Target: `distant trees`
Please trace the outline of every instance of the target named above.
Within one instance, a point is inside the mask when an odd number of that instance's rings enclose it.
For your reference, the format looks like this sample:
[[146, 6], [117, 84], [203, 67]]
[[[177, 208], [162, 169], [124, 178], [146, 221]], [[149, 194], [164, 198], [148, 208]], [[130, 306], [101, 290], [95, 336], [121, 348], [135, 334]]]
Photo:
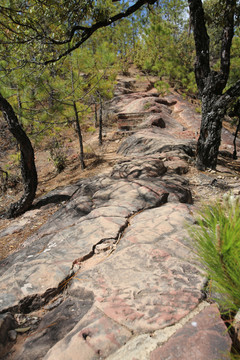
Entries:
[[[14, 0], [2, 0], [0, 7], [0, 70], [9, 75], [13, 70], [25, 67], [29, 70], [30, 64], [45, 66], [49, 64], [54, 64], [82, 46], [93, 34], [100, 29], [108, 27], [117, 21], [128, 17], [133, 14], [145, 4], [154, 4], [157, 0], [136, 0], [133, 5], [129, 6], [128, 1], [117, 2], [113, 0], [97, 1], [90, 0], [86, 1], [62, 0], [41, 1], [37, 0], [24, 1]], [[35, 195], [37, 184], [37, 176], [35, 166], [33, 149], [30, 141], [22, 127], [10, 103], [1, 94], [0, 99], [0, 106], [10, 130], [20, 145], [21, 155], [22, 172], [25, 192], [20, 201], [12, 205], [7, 215], [13, 217], [27, 210], [31, 205]], [[21, 122], [23, 117], [22, 95], [17, 81], [13, 81], [18, 93], [17, 99]], [[55, 90], [53, 86], [49, 94], [50, 106], [54, 106]], [[77, 123], [79, 124], [77, 104], [75, 96], [72, 103]], [[35, 100], [36, 93], [33, 86], [30, 97]], [[49, 70], [49, 80], [57, 75]]]
[[160, 92], [164, 94], [170, 86], [181, 90], [190, 95], [196, 95], [197, 89], [194, 74], [193, 59], [194, 61], [194, 43], [193, 38], [189, 33], [189, 29], [188, 22], [186, 18], [187, 6], [186, 2], [182, 0], [174, 1], [169, 0], [165, 2], [159, 7], [149, 14], [149, 21], [143, 26], [141, 36], [138, 41], [136, 49], [136, 55], [134, 59], [135, 63], [147, 73], [152, 73], [159, 76], [159, 80], [155, 85]]
[[[90, 104], [95, 103], [95, 110], [112, 94], [115, 76], [119, 67], [123, 72], [127, 71], [129, 60], [134, 60], [137, 65], [147, 72], [159, 75], [158, 90], [164, 92], [169, 84], [190, 94], [200, 94], [202, 102], [202, 120], [197, 149], [197, 168], [202, 169], [216, 167], [221, 135], [222, 119], [231, 103], [240, 96], [239, 63], [239, 31], [237, 27], [239, 4], [234, 0], [208, 0], [204, 1], [205, 14], [201, 0], [188, 0], [190, 12], [190, 27], [186, 19], [186, 5], [184, 0], [170, 0], [161, 2], [156, 0], [140, 0], [130, 1], [98, 0], [79, 1], [71, 0], [27, 0], [2, 0], [0, 7], [0, 72], [6, 76], [0, 76], [0, 106], [9, 127], [20, 145], [25, 194], [19, 202], [8, 211], [9, 216], [15, 216], [29, 208], [36, 192], [37, 179], [32, 146], [23, 128], [29, 130], [29, 134], [42, 134], [46, 129], [54, 132], [60, 123], [75, 121], [79, 137], [81, 166], [85, 167], [81, 129], [81, 124], [88, 111]], [[193, 66], [194, 50], [194, 42], [196, 51], [195, 71]], [[99, 143], [102, 143], [102, 131], [99, 127]], [[230, 67], [230, 51], [232, 47], [232, 69]], [[143, 5], [147, 5], [144, 11], [139, 11]], [[213, 40], [210, 47], [209, 34]]]
[[[188, 0], [190, 15], [190, 23], [186, 17], [185, 2], [180, 0], [176, 1], [169, 0], [160, 4], [149, 17], [149, 22], [143, 30], [135, 59], [136, 64], [147, 72], [155, 73], [160, 79], [155, 85], [162, 94], [168, 90], [169, 84], [191, 95], [199, 96], [202, 103], [202, 118], [199, 137], [197, 145], [196, 165], [198, 169], [216, 168], [219, 148], [221, 140], [222, 121], [227, 111], [240, 96], [240, 74], [239, 67], [240, 63], [239, 50], [240, 41], [239, 24], [240, 2], [235, 0], [225, 0], [221, 1], [215, 0]], [[192, 66], [195, 58], [195, 67]]]

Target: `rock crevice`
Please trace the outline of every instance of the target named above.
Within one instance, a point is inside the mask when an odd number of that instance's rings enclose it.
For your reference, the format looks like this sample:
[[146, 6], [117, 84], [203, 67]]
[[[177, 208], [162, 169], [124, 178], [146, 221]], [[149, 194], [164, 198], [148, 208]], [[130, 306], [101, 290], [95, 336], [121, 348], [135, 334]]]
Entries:
[[27, 360], [33, 359], [55, 360], [78, 359], [80, 353], [83, 360], [107, 359], [112, 360], [141, 360], [168, 359], [177, 352], [182, 359], [230, 359], [224, 355], [230, 350], [231, 341], [225, 331], [216, 305], [207, 305], [204, 301], [203, 290], [205, 279], [193, 255], [185, 227], [186, 222], [192, 222], [192, 195], [187, 177], [193, 161], [195, 142], [195, 130], [191, 124], [199, 120], [192, 110], [191, 115], [182, 110], [179, 121], [180, 101], [178, 96], [172, 95], [162, 98], [153, 90], [149, 92], [136, 92], [138, 82], [122, 78], [115, 97], [109, 104], [108, 113], [114, 115], [117, 121], [131, 127], [132, 135], [124, 139], [118, 151], [125, 157], [114, 166], [111, 173], [81, 180], [70, 188], [57, 190], [58, 198], [64, 195], [65, 203], [38, 232], [26, 241], [24, 248], [1, 263], [0, 312], [37, 313], [39, 320], [38, 328], [16, 351], [10, 359]]

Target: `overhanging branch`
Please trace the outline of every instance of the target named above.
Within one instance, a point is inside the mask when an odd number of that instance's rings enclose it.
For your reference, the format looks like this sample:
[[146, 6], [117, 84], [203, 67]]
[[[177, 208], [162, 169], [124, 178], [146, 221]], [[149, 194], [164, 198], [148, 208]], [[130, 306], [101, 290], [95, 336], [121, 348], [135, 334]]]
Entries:
[[106, 27], [115, 22], [122, 19], [127, 17], [135, 12], [139, 9], [145, 4], [153, 4], [158, 0], [138, 0], [135, 4], [131, 6], [125, 11], [117, 14], [102, 21], [97, 22], [90, 27], [85, 27], [78, 25], [74, 25], [72, 28], [68, 39], [63, 41], [64, 42], [53, 40], [54, 45], [62, 45], [66, 43], [70, 43], [75, 35], [76, 31], [82, 30], [81, 39], [72, 46], [67, 50], [62, 53], [57, 57], [46, 61], [42, 64], [46, 65], [50, 63], [54, 63], [58, 61], [62, 58], [69, 54], [73, 51], [78, 48], [87, 40], [91, 37], [94, 32], [101, 28]]

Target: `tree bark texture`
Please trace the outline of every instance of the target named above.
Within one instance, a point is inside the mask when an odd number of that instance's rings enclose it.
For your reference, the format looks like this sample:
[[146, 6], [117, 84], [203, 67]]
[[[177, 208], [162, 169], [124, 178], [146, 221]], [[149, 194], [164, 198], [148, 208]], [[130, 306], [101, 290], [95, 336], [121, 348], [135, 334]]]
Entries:
[[234, 135], [233, 146], [234, 144], [233, 159], [236, 160], [237, 158], [237, 150], [236, 141], [238, 133], [240, 129], [240, 100], [238, 100], [235, 105], [233, 110], [230, 115], [231, 116], [236, 117], [238, 118], [238, 122], [236, 128], [236, 130]]
[[203, 170], [206, 168], [210, 168], [215, 169], [217, 165], [217, 160], [219, 148], [221, 140], [222, 120], [223, 116], [222, 111], [214, 112], [213, 105], [216, 100], [217, 96], [208, 96], [202, 97], [202, 117], [200, 130], [200, 134], [197, 145], [197, 150], [196, 165], [198, 169]]
[[222, 122], [225, 114], [228, 108], [232, 103], [240, 94], [238, 81], [233, 87], [223, 94], [229, 76], [230, 64], [230, 52], [234, 30], [234, 16], [236, 5], [236, 0], [225, 0], [225, 6], [224, 21], [222, 35], [220, 61], [220, 72], [211, 71], [209, 59], [209, 38], [205, 23], [204, 12], [201, 0], [189, 0], [191, 23], [193, 28], [196, 52], [195, 71], [195, 77], [202, 103], [202, 118], [200, 130], [200, 135], [198, 140], [196, 162], [197, 168], [203, 170], [209, 167], [215, 169], [217, 165], [217, 160], [221, 138]]
[[6, 99], [0, 94], [0, 108], [7, 123], [10, 131], [13, 135], [17, 141], [19, 145], [21, 154], [21, 172], [23, 180], [24, 191], [23, 195], [20, 200], [15, 203], [11, 204], [10, 208], [7, 210], [6, 215], [9, 218], [15, 217], [25, 212], [30, 208], [35, 197], [38, 181], [37, 177], [37, 173], [35, 165], [34, 155], [34, 151], [32, 146], [30, 140], [21, 126], [18, 121], [18, 119], [12, 107]]
[[240, 127], [240, 118], [239, 116], [237, 125], [236, 130], [234, 135], [233, 146], [234, 144], [233, 159], [236, 160], [237, 158], [237, 152], [236, 141], [237, 137]]
[[73, 101], [73, 105], [75, 114], [75, 120], [77, 132], [79, 141], [80, 151], [80, 158], [81, 168], [83, 171], [86, 167], [84, 160], [84, 155], [83, 142], [81, 130], [77, 108], [77, 105], [75, 101]]
[[99, 145], [101, 146], [103, 142], [102, 137], [103, 120], [103, 104], [101, 95], [99, 93], [100, 106], [99, 121]]

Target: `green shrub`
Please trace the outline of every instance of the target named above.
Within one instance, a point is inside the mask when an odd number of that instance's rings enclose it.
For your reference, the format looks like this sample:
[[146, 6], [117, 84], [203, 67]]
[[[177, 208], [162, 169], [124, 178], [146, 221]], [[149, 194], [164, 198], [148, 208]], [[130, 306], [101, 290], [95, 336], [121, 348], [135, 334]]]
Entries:
[[206, 206], [200, 211], [196, 219], [196, 225], [189, 226], [189, 234], [194, 241], [193, 243], [199, 260], [203, 265], [212, 283], [214, 290], [222, 295], [217, 301], [222, 307], [229, 310], [236, 311], [240, 308], [240, 209], [239, 198], [226, 194], [222, 201], [218, 201], [212, 205]]
[[92, 126], [89, 126], [87, 129], [88, 132], [95, 133], [96, 132], [96, 128]]
[[65, 154], [64, 153], [63, 148], [59, 142], [56, 138], [53, 138], [50, 144], [50, 150], [49, 148], [50, 153], [50, 157], [53, 162], [56, 169], [58, 173], [62, 172], [66, 167], [66, 162], [67, 158]]
[[13, 164], [18, 166], [20, 164], [21, 156], [20, 151], [19, 151], [14, 154], [10, 154], [9, 156], [10, 160]]

